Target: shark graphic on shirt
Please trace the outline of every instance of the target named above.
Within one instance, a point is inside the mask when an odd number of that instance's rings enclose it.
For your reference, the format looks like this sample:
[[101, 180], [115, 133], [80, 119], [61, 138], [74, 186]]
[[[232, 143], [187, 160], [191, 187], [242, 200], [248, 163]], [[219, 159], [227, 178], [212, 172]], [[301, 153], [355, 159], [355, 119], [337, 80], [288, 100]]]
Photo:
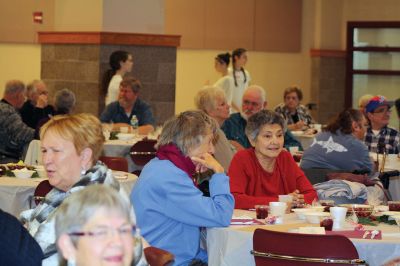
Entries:
[[329, 153], [333, 151], [340, 152], [347, 152], [348, 150], [342, 145], [333, 141], [332, 137], [331, 135], [327, 141], [316, 141], [314, 138], [312, 145], [311, 143], [311, 147], [316, 144], [317, 144], [327, 149], [326, 153]]

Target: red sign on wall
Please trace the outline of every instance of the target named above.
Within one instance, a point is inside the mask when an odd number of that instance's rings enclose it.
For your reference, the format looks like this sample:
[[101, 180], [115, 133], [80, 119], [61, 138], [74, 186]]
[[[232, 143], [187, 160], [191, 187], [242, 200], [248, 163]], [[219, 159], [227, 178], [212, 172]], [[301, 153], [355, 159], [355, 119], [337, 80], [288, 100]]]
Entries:
[[38, 23], [42, 24], [43, 22], [43, 12], [39, 11], [35, 11], [37, 12], [33, 12], [33, 21], [34, 23]]

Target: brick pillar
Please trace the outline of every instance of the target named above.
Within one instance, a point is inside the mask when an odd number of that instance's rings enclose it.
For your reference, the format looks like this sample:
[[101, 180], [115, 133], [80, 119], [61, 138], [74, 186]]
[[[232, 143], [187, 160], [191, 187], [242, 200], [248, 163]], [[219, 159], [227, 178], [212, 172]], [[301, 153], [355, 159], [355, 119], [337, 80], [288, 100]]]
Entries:
[[133, 72], [128, 74], [140, 79], [143, 86], [140, 97], [150, 104], [154, 113], [157, 123], [162, 123], [174, 114], [175, 98], [176, 63], [176, 48], [179, 44], [179, 36], [164, 35], [132, 34], [89, 32], [80, 33], [68, 32], [48, 32], [39, 34], [39, 41], [42, 45], [41, 66], [41, 77], [48, 85], [51, 94], [60, 89], [67, 88], [73, 91], [77, 97], [77, 104], [75, 112], [88, 112], [98, 116], [104, 108], [104, 96], [101, 90], [101, 82], [103, 73], [109, 68], [108, 63], [110, 54], [116, 50], [125, 50], [133, 54], [134, 63]]

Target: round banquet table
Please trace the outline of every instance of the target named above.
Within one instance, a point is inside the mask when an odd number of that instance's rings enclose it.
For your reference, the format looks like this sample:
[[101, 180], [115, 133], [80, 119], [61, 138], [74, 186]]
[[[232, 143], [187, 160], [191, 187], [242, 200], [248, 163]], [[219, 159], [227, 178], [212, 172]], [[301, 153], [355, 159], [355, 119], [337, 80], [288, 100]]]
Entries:
[[[240, 266], [244, 265], [249, 266], [255, 265], [254, 257], [249, 253], [253, 248], [253, 233], [256, 228], [261, 228], [270, 230], [285, 231], [287, 232], [288, 228], [295, 228], [297, 224], [304, 224], [305, 222], [297, 219], [295, 213], [285, 215], [283, 225], [236, 225], [225, 228], [208, 228], [206, 242], [209, 261], [210, 266], [218, 265], [225, 266]], [[371, 240], [350, 238], [357, 250], [360, 258], [366, 260], [369, 265], [382, 265], [383, 263], [400, 256], [400, 231], [399, 227], [395, 225], [380, 224], [377, 226], [366, 226], [366, 229], [371, 230], [377, 229], [382, 231], [382, 240]], [[234, 217], [244, 216], [248, 217], [255, 218], [255, 211], [234, 210]], [[285, 229], [285, 224], [288, 227]]]
[[[45, 179], [41, 178], [17, 179], [19, 178], [1, 176], [0, 179], [0, 209], [13, 215], [18, 218], [21, 211], [26, 210], [30, 208], [31, 200], [35, 189], [38, 184]], [[137, 180], [137, 176], [133, 174], [120, 172], [115, 172], [115, 175], [120, 183], [125, 192], [129, 195], [133, 187]]]

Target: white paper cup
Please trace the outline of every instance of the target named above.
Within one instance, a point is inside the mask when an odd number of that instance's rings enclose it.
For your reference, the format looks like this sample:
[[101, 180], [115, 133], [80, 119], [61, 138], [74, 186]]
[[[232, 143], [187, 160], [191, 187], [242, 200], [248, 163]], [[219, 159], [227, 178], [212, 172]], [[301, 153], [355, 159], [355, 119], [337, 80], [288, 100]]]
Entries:
[[287, 208], [287, 204], [284, 202], [270, 202], [269, 206], [270, 206], [269, 212], [272, 216], [276, 216], [277, 217], [276, 222], [276, 224], [280, 224], [283, 223], [283, 217], [285, 213]]
[[289, 150], [291, 154], [293, 154], [299, 152], [299, 147], [297, 146], [292, 146], [294, 147], [289, 147]]
[[333, 221], [333, 230], [341, 229], [343, 226], [348, 209], [344, 207], [331, 207], [330, 209], [330, 213], [332, 217]]

